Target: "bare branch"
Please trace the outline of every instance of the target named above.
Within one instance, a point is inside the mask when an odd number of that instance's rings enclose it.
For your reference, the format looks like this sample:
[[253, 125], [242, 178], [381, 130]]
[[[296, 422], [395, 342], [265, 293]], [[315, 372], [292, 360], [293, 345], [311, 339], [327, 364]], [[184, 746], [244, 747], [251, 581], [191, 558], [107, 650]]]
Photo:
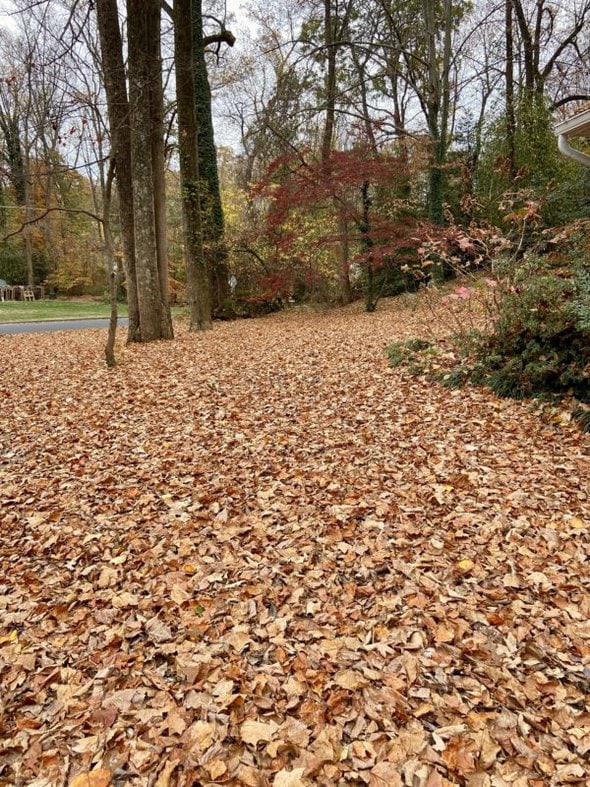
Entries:
[[[41, 214], [34, 218], [23, 222], [18, 229], [4, 236], [3, 240], [5, 241], [19, 234], [28, 226], [39, 222], [49, 214], [53, 212], [61, 212], [75, 214], [82, 214], [88, 216], [101, 224], [103, 223], [103, 218], [92, 212], [82, 209], [74, 209], [59, 207], [52, 207], [43, 211]], [[7, 209], [6, 205], [3, 209]], [[22, 208], [16, 208], [21, 210]]]

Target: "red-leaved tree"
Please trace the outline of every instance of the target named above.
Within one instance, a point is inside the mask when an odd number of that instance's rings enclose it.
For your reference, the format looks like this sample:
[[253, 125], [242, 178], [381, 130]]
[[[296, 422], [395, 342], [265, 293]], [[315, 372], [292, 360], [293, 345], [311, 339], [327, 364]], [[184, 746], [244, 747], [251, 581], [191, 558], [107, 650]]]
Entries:
[[350, 250], [345, 263], [363, 282], [367, 311], [374, 311], [390, 271], [401, 270], [418, 258], [416, 252], [424, 235], [424, 229], [415, 218], [407, 196], [407, 183], [412, 174], [407, 160], [393, 155], [384, 154], [378, 155], [367, 145], [358, 145], [347, 151], [334, 151], [324, 160], [296, 155], [277, 159], [254, 189], [254, 198], [266, 201], [266, 215], [260, 238], [267, 251], [266, 263], [276, 280], [277, 271], [282, 285], [310, 276], [301, 253], [301, 238], [311, 217], [315, 217], [315, 232], [309, 235], [307, 249], [314, 244], [319, 248], [343, 246]]

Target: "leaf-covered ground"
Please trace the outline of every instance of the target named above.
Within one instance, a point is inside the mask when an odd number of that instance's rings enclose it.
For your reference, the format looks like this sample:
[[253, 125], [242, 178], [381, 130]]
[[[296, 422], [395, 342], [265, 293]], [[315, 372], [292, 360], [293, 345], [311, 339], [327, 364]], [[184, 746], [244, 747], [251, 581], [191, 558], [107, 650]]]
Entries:
[[530, 403], [499, 400], [483, 389], [452, 391], [388, 368], [383, 349], [394, 340], [423, 333], [423, 315], [408, 304], [388, 302], [373, 316], [354, 308], [325, 314], [290, 315], [218, 325], [204, 337], [181, 331], [175, 342], [119, 349], [121, 364], [112, 372], [102, 367], [103, 331], [0, 338], [2, 373], [0, 380], [0, 784], [41, 786], [172, 785], [408, 785], [412, 787], [587, 784], [590, 778], [590, 592], [588, 556], [590, 512], [590, 438]]

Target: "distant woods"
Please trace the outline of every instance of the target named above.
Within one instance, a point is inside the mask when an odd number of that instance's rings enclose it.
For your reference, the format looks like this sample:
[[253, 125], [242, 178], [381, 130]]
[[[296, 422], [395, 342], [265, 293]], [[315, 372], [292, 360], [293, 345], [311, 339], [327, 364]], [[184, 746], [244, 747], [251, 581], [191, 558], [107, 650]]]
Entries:
[[[227, 18], [223, 3], [195, 1], [97, 0], [94, 4], [16, 0], [13, 29], [0, 37], [0, 218], [4, 240], [0, 246], [0, 277], [14, 283], [45, 282], [58, 293], [103, 295], [108, 287], [107, 240], [120, 269], [118, 297], [129, 301], [129, 341], [172, 338], [171, 302], [188, 302], [192, 330], [208, 329], [215, 317], [256, 314], [303, 300], [345, 303], [362, 294], [371, 312], [381, 296], [415, 288], [423, 278], [442, 278], [450, 272], [442, 261], [424, 269], [423, 247], [456, 227], [497, 226], [510, 242], [514, 227], [505, 217], [534, 202], [536, 230], [587, 215], [590, 196], [589, 174], [558, 155], [551, 124], [590, 101], [586, 84], [590, 0], [575, 0], [558, 6], [543, 0], [502, 0], [496, 4], [450, 0], [310, 0], [295, 3], [247, 2], [247, 19]], [[115, 174], [106, 239], [103, 223], [88, 215], [103, 216], [110, 166]], [[525, 246], [530, 240], [530, 223], [524, 236], [512, 240]]]

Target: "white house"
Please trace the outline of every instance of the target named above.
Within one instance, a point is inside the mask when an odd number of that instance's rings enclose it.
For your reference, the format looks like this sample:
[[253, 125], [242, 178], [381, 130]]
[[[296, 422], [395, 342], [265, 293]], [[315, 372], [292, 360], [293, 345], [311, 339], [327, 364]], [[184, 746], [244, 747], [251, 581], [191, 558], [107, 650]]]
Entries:
[[584, 165], [590, 167], [590, 155], [573, 148], [569, 145], [568, 138], [575, 137], [590, 137], [590, 109], [586, 109], [557, 124], [554, 128], [554, 132], [558, 138], [558, 146], [560, 151], [564, 154]]

